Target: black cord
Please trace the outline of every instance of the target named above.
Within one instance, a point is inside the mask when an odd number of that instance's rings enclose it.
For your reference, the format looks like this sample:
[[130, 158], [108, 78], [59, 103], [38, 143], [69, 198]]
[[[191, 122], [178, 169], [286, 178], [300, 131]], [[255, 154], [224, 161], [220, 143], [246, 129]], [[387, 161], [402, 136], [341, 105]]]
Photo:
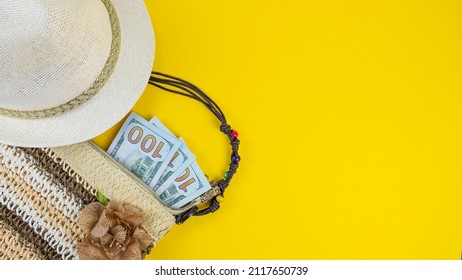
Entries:
[[220, 131], [228, 136], [232, 149], [231, 163], [224, 179], [222, 179], [216, 184], [220, 191], [220, 194], [215, 196], [210, 200], [210, 205], [206, 208], [199, 211], [197, 206], [196, 206], [176, 216], [176, 223], [181, 224], [193, 216], [200, 216], [215, 212], [220, 208], [220, 203], [218, 200], [218, 196], [223, 196], [233, 177], [237, 171], [241, 159], [238, 152], [240, 143], [237, 131], [233, 130], [227, 122], [225, 115], [219, 106], [206, 94], [196, 86], [182, 79], [161, 73], [157, 72], [152, 72], [149, 82], [149, 84], [157, 87], [163, 90], [193, 99], [201, 103], [215, 115], [220, 122]]

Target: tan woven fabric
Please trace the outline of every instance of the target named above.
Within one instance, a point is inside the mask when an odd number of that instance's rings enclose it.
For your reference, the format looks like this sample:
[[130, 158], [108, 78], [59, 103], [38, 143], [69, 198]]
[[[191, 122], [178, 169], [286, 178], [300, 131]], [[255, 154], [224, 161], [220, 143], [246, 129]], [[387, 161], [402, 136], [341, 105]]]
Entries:
[[[33, 228], [19, 216], [14, 212], [9, 210], [4, 206], [0, 206], [0, 224], [2, 228], [5, 228], [14, 233], [17, 237], [25, 246], [32, 247], [35, 252], [36, 252], [40, 259], [55, 260], [61, 259], [61, 257], [48, 243], [48, 242], [35, 232]], [[4, 242], [7, 246], [6, 240], [0, 238], [2, 246]]]
[[11, 259], [19, 260], [40, 260], [41, 258], [34, 250], [25, 243], [21, 241], [17, 234], [14, 233], [13, 229], [4, 227], [0, 223], [0, 238], [3, 242], [0, 245], [0, 260], [13, 260]]
[[[76, 246], [78, 241], [83, 239], [84, 235], [82, 231], [75, 222], [74, 222], [62, 212], [52, 205], [46, 198], [29, 186], [18, 176], [11, 173], [1, 174], [4, 178], [6, 183], [6, 189], [4, 189], [4, 196], [10, 198], [10, 203], [14, 203], [13, 209], [20, 209], [27, 212], [30, 216], [30, 220], [36, 229], [44, 232], [40, 235], [52, 234], [51, 240], [55, 241], [52, 246], [58, 253], [63, 254], [65, 258], [77, 258]], [[49, 196], [55, 199], [57, 197]]]
[[150, 250], [170, 229], [174, 223], [174, 218], [157, 199], [149, 188], [92, 143], [88, 142], [75, 145], [50, 149], [21, 148], [0, 144], [0, 259], [78, 259], [77, 244], [85, 237], [77, 222], [81, 211], [88, 204], [96, 201], [96, 188], [102, 191], [109, 199], [134, 205], [141, 209], [145, 218], [144, 228], [154, 240], [152, 245], [142, 253], [144, 257]]

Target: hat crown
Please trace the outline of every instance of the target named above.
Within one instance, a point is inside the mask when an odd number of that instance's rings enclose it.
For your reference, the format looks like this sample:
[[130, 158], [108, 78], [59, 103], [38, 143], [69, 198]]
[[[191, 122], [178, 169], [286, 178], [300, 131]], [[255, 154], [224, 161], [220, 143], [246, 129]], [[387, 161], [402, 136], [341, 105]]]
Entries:
[[108, 11], [103, 3], [99, 0], [0, 0], [0, 33], [2, 37], [0, 45], [0, 107], [13, 110], [42, 110], [51, 108], [67, 102], [78, 96], [90, 87], [101, 72], [110, 53], [112, 37], [111, 27]]

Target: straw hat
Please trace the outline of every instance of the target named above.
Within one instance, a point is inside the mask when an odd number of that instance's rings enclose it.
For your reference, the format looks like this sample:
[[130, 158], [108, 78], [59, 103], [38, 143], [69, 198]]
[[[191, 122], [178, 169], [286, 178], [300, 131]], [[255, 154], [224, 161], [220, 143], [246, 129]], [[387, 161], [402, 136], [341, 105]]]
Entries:
[[0, 143], [18, 146], [37, 147], [48, 147], [61, 146], [86, 141], [104, 132], [124, 117], [133, 106], [146, 87], [152, 69], [154, 53], [154, 35], [149, 15], [142, 0], [0, 0]]

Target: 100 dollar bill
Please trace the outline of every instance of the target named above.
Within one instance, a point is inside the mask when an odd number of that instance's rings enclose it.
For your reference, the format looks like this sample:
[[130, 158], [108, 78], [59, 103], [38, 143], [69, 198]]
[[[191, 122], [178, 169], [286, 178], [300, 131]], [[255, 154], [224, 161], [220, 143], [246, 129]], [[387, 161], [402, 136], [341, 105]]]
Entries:
[[184, 170], [178, 170], [161, 186], [160, 186], [156, 192], [163, 201], [172, 208], [176, 209], [180, 208], [206, 192], [211, 189], [211, 187], [207, 179], [202, 172], [197, 162], [194, 162]]
[[162, 130], [157, 128], [135, 113], [132, 113], [128, 118], [117, 135], [115, 139], [108, 150], [108, 153], [132, 172], [149, 186], [154, 189], [161, 176], [168, 166], [178, 149], [183, 144], [172, 136]]
[[[162, 184], [166, 182], [173, 173], [178, 170], [185, 170], [190, 164], [194, 162], [196, 158], [188, 148], [186, 144], [182, 138], [177, 139], [182, 143], [178, 150], [175, 153], [172, 159], [162, 174], [154, 187], [155, 192]], [[150, 120], [151, 124], [167, 133], [172, 136], [175, 137], [173, 133], [159, 120], [155, 117]]]

